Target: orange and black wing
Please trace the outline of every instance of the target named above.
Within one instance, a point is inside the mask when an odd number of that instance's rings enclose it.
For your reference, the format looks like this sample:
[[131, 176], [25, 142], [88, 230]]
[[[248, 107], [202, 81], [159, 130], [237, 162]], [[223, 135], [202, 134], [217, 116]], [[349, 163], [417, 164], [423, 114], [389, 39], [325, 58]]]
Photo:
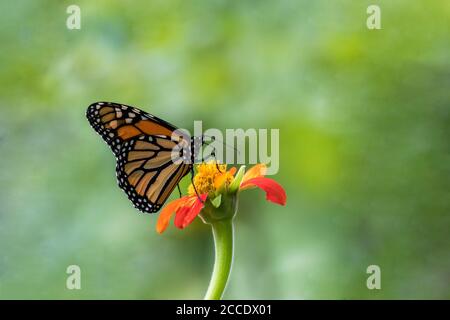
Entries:
[[87, 117], [94, 130], [99, 133], [112, 150], [116, 156], [116, 173], [119, 187], [125, 192], [136, 208], [143, 212], [153, 213], [159, 210], [182, 178], [191, 170], [192, 166], [184, 162], [177, 150], [178, 146], [189, 147], [190, 140], [186, 137], [172, 134], [177, 128], [165, 121], [136, 108], [120, 104], [105, 102], [99, 102], [88, 106]]
[[90, 124], [98, 134], [100, 134], [104, 140], [112, 149], [115, 154], [118, 151], [125, 141], [145, 135], [162, 135], [170, 137], [177, 128], [171, 124], [137, 108], [121, 104], [106, 102], [98, 102], [90, 105], [86, 112], [86, 116]]

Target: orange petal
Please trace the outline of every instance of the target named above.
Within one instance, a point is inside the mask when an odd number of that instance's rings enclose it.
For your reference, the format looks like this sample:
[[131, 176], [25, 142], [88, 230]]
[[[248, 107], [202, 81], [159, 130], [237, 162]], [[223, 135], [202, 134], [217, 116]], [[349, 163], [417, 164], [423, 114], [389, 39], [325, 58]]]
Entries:
[[235, 174], [237, 170], [236, 167], [232, 167], [228, 172], [228, 174], [231, 174], [229, 175], [234, 176], [234, 174]]
[[258, 177], [246, 181], [242, 183], [240, 189], [243, 190], [255, 186], [260, 188], [266, 192], [266, 200], [279, 204], [284, 206], [286, 203], [287, 197], [284, 189], [275, 181], [271, 179], [263, 177]]
[[256, 164], [245, 173], [241, 183], [241, 185], [245, 182], [251, 179], [259, 177], [263, 177], [266, 174], [267, 168], [265, 164]]
[[200, 212], [203, 207], [208, 195], [209, 194], [203, 194], [198, 197], [196, 195], [190, 197], [189, 201], [186, 202], [184, 206], [180, 207], [177, 211], [174, 223], [176, 227], [182, 229], [189, 225], [195, 218]]
[[158, 233], [162, 233], [167, 227], [169, 224], [170, 219], [173, 213], [177, 211], [181, 206], [183, 206], [188, 199], [186, 199], [190, 197], [185, 196], [185, 197], [180, 198], [169, 203], [163, 208], [158, 218], [156, 226], [156, 229]]

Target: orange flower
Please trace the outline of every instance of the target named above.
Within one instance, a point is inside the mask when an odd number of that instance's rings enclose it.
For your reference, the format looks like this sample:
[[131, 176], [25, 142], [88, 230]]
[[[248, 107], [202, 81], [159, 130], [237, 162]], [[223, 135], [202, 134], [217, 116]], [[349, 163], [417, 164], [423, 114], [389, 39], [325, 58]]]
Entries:
[[[257, 187], [265, 191], [267, 200], [285, 206], [287, 197], [283, 188], [274, 180], [264, 177], [267, 170], [266, 164], [257, 164], [251, 168], [244, 174], [245, 168], [243, 165], [236, 175], [236, 168], [232, 167], [230, 170], [226, 171], [226, 165], [210, 162], [208, 163], [203, 163], [197, 166], [198, 172], [194, 178], [195, 189], [191, 183], [188, 190], [188, 195], [173, 201], [166, 205], [163, 209], [158, 219], [156, 228], [157, 232], [161, 233], [166, 229], [174, 212], [176, 214], [174, 222], [176, 227], [182, 229], [191, 223], [204, 207], [207, 200], [216, 208], [221, 207], [222, 195], [226, 195], [237, 196], [238, 191], [244, 190]], [[198, 196], [195, 190], [200, 194]]]
[[241, 183], [239, 189], [242, 190], [248, 189], [254, 187], [258, 187], [265, 191], [267, 200], [284, 206], [286, 203], [287, 197], [284, 189], [277, 182], [272, 179], [264, 177], [266, 173], [267, 169], [265, 164], [257, 164], [245, 173]]

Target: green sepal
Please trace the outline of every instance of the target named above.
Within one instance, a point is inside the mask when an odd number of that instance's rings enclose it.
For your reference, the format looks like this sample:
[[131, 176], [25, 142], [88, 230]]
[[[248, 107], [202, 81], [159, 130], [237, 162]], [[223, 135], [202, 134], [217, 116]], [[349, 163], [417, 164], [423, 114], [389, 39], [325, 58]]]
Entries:
[[212, 204], [215, 208], [218, 208], [221, 204], [222, 195], [220, 194], [212, 200], [210, 200]]
[[231, 183], [229, 187], [229, 191], [230, 193], [234, 193], [238, 191], [245, 172], [245, 167], [244, 165], [240, 167], [240, 168], [236, 174], [234, 179], [232, 183]]

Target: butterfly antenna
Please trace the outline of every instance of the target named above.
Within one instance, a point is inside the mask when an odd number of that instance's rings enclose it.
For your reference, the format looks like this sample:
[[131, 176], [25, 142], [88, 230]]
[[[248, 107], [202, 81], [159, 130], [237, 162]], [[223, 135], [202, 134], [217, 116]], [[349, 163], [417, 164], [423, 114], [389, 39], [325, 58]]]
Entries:
[[238, 149], [235, 147], [228, 144], [221, 140], [215, 138], [215, 136], [202, 135], [205, 137], [209, 137], [208, 138], [212, 139], [212, 141], [216, 141], [216, 140], [221, 143], [227, 147], [231, 149], [234, 149], [238, 154], [240, 153]]

